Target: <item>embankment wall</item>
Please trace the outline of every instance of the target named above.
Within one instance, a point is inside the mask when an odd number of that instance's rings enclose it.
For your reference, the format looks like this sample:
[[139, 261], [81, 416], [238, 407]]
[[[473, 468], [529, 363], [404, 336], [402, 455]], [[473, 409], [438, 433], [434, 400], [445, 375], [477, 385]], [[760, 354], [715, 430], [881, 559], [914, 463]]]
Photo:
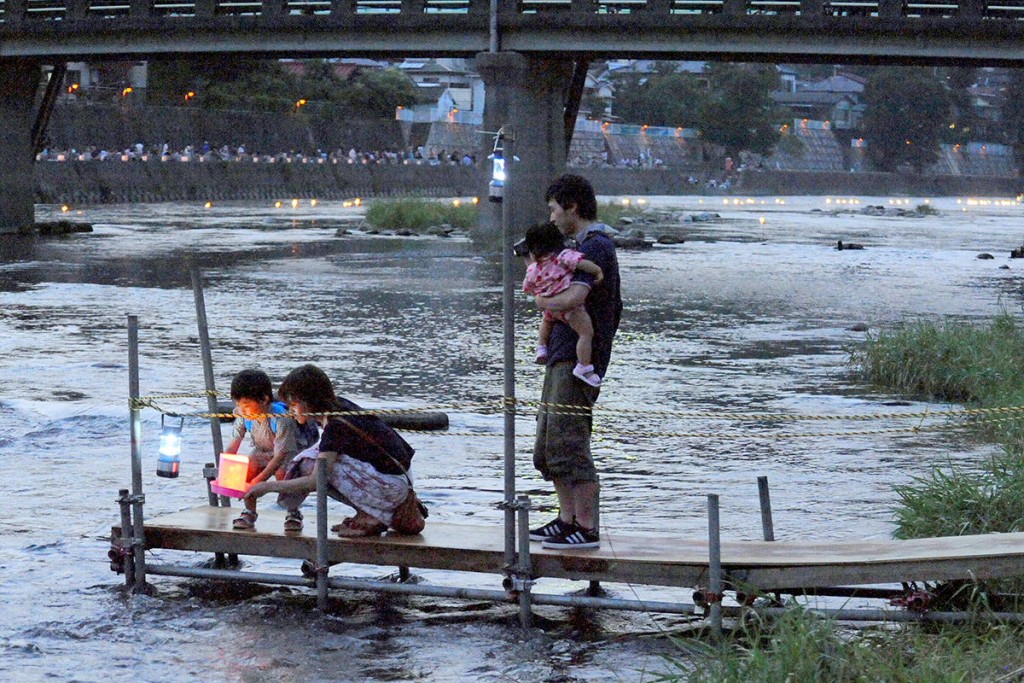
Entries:
[[[427, 166], [225, 162], [95, 161], [91, 162], [39, 162], [35, 164], [36, 202], [87, 204], [173, 201], [274, 200], [294, 197], [328, 199], [377, 196], [479, 196], [486, 190], [478, 168], [461, 166]], [[745, 174], [728, 195], [763, 195], [970, 196], [1011, 197], [1021, 192], [1021, 182], [1014, 178], [951, 176], [919, 176], [879, 173], [824, 173], [775, 171]], [[669, 170], [586, 168], [577, 170], [590, 179], [599, 195], [677, 195], [706, 193], [704, 187], [687, 184], [686, 174]]]

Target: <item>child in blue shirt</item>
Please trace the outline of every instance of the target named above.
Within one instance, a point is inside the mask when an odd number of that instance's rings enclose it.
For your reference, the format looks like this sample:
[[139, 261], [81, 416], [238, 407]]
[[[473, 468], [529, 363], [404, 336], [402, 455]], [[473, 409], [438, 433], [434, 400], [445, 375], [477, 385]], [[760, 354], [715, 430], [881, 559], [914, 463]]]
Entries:
[[[294, 418], [287, 416], [287, 405], [273, 401], [273, 391], [269, 376], [261, 370], [247, 369], [236, 374], [231, 383], [231, 397], [236, 406], [233, 439], [225, 449], [226, 453], [237, 453], [247, 433], [252, 443], [247, 481], [251, 485], [265, 481], [276, 475], [278, 479], [283, 478], [286, 467], [298, 452], [316, 443], [318, 436], [312, 423], [300, 427]], [[245, 498], [245, 508], [232, 524], [234, 529], [254, 529], [258, 516], [254, 498]], [[285, 531], [301, 531], [303, 524], [303, 514], [297, 508], [288, 510], [284, 524]]]

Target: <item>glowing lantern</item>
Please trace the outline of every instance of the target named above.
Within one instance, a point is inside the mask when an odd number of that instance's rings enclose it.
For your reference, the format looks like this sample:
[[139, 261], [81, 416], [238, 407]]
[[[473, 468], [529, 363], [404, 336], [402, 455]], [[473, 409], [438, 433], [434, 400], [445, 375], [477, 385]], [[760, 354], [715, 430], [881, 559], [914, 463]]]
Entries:
[[178, 478], [180, 468], [181, 436], [183, 425], [183, 417], [177, 426], [164, 424], [164, 419], [162, 415], [161, 420], [161, 430], [158, 462], [157, 467], [157, 476], [169, 478]]
[[242, 454], [221, 453], [219, 460], [219, 477], [211, 483], [211, 490], [218, 494], [238, 498], [243, 497], [250, 485], [246, 482], [249, 466], [249, 456]]

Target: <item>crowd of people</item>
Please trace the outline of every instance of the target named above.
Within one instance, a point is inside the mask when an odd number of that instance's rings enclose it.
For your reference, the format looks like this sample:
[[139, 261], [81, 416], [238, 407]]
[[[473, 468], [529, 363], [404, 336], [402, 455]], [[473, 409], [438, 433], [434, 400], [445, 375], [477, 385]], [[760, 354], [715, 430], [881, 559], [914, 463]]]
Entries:
[[270, 153], [248, 150], [244, 144], [213, 147], [207, 141], [198, 146], [188, 145], [182, 148], [173, 148], [168, 142], [155, 146], [147, 146], [140, 142], [120, 150], [89, 146], [84, 149], [70, 148], [64, 149], [44, 148], [37, 156], [37, 161], [144, 161], [213, 162], [302, 163], [393, 164], [409, 164], [434, 166], [447, 165], [476, 165], [476, 153], [455, 150], [439, 149], [427, 146], [408, 147], [401, 150], [358, 150], [354, 148], [329, 151], [318, 149], [314, 152], [294, 151]]

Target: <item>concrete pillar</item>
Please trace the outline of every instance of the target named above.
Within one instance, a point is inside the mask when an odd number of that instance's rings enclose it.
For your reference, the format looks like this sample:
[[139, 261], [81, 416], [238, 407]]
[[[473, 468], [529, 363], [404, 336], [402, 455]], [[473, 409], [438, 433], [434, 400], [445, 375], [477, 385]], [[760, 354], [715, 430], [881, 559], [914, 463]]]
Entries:
[[0, 215], [0, 233], [16, 232], [34, 225], [34, 183], [31, 133], [35, 117], [35, 96], [40, 80], [41, 72], [39, 64], [28, 60], [6, 59], [0, 61], [0, 129]]
[[[511, 202], [512, 228], [519, 233], [534, 222], [547, 219], [548, 211], [543, 199], [545, 190], [554, 179], [565, 172], [564, 109], [564, 94], [572, 78], [572, 61], [530, 58], [514, 52], [478, 53], [475, 66], [486, 86], [484, 130], [495, 131], [503, 125], [511, 125], [515, 132], [515, 155], [520, 159], [514, 165], [504, 202]], [[502, 205], [486, 202], [474, 239], [485, 244], [500, 244]], [[479, 196], [485, 201], [492, 168], [486, 160], [493, 147], [493, 139], [482, 134], [480, 143], [481, 175]]]

